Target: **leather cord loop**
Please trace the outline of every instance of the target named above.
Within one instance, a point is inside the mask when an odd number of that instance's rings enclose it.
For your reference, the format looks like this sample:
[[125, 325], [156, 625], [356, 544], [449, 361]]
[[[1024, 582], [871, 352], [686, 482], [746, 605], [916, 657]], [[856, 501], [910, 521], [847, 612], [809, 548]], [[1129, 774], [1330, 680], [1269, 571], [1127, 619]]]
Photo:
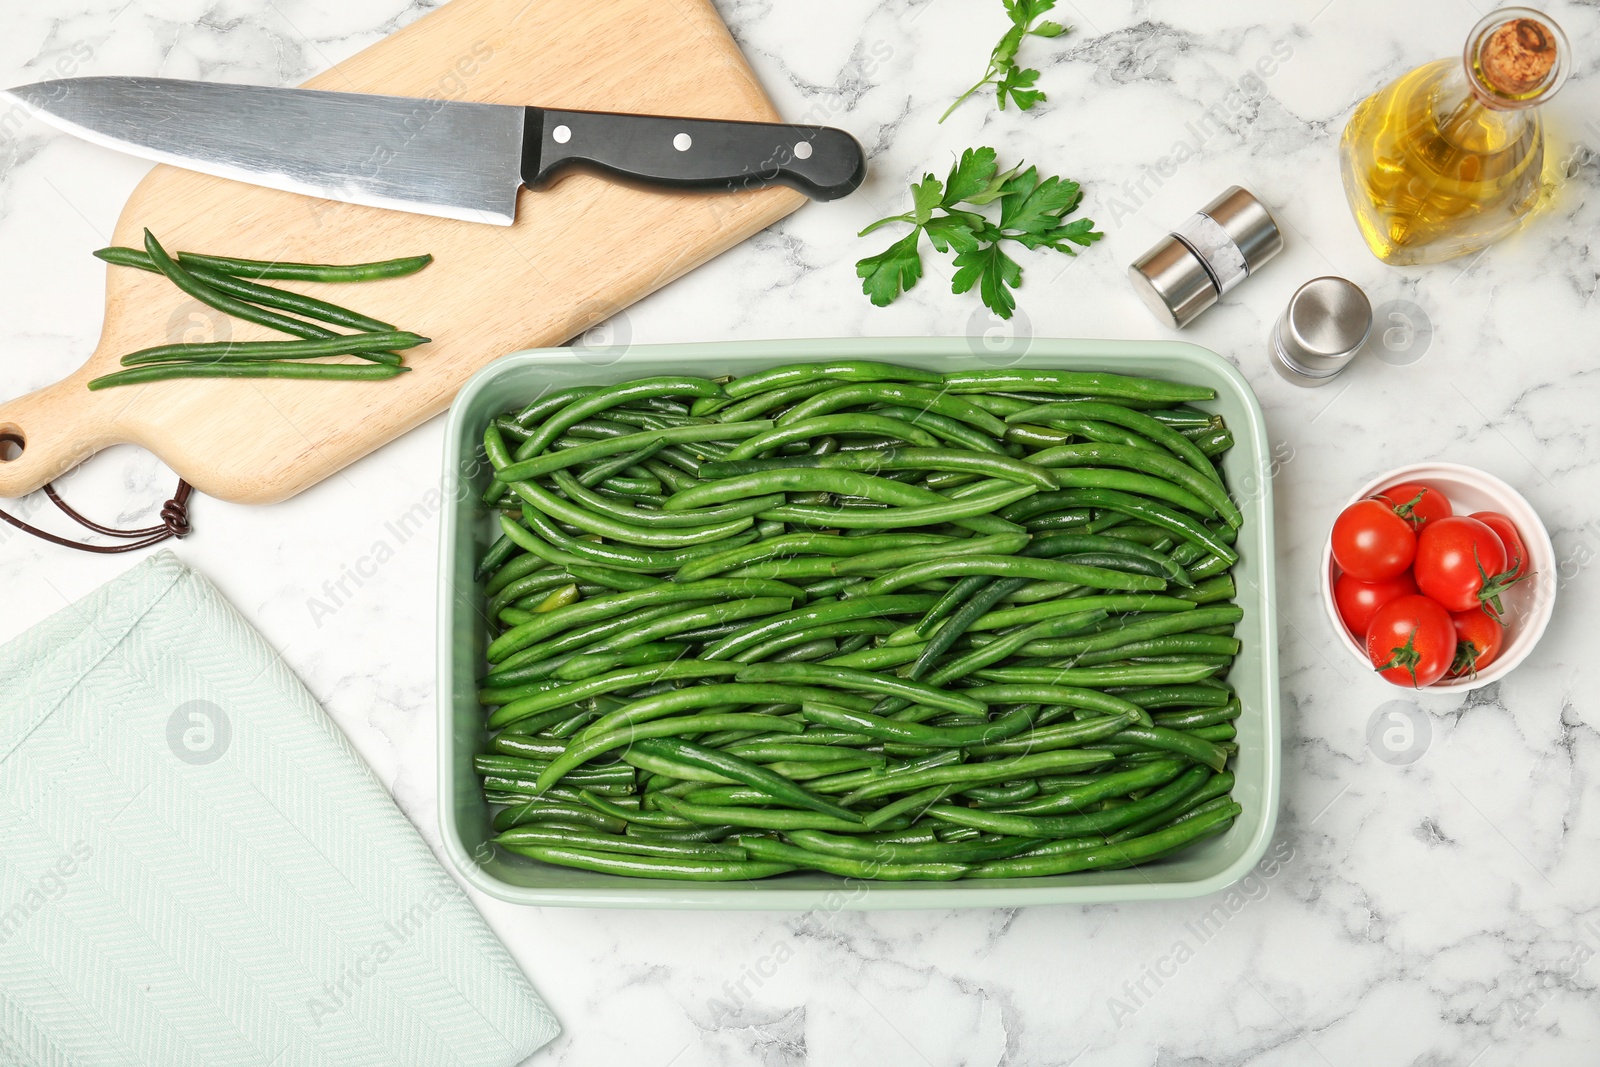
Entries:
[[[161, 524], [137, 530], [119, 530], [91, 521], [65, 502], [51, 483], [43, 487], [47, 497], [68, 517], [87, 530], [126, 542], [118, 544], [101, 545], [70, 540], [40, 529], [1, 510], [0, 521], [53, 544], [88, 552], [107, 554], [133, 551], [149, 547], [171, 538], [182, 538], [192, 531], [186, 508], [194, 489], [181, 478], [173, 497], [164, 504], [160, 512]], [[0, 445], [8, 443], [20, 448], [25, 447], [25, 441], [16, 435], [0, 433]]]

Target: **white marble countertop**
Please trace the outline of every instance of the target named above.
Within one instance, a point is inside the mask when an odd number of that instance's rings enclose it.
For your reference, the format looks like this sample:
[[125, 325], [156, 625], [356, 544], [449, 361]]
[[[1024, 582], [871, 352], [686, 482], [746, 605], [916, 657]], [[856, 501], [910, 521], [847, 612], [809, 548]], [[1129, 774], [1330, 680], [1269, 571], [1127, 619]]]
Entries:
[[[1025, 253], [1021, 307], [1035, 336], [1167, 338], [1126, 284], [1125, 264], [1227, 184], [1246, 183], [1279, 213], [1287, 251], [1182, 335], [1235, 361], [1260, 394], [1275, 454], [1283, 677], [1283, 794], [1273, 864], [1230, 896], [1155, 905], [819, 915], [532, 910], [475, 898], [567, 1028], [535, 1062], [668, 1064], [1221, 1064], [1436, 1065], [1591, 1064], [1600, 1059], [1594, 954], [1600, 950], [1598, 660], [1592, 630], [1600, 603], [1600, 472], [1597, 273], [1600, 268], [1600, 7], [1562, 0], [1549, 7], [1574, 42], [1574, 76], [1548, 112], [1558, 180], [1544, 211], [1523, 233], [1470, 261], [1406, 270], [1381, 266], [1360, 243], [1339, 188], [1336, 140], [1355, 101], [1408, 68], [1458, 50], [1481, 5], [1463, 0], [1300, 0], [1197, 5], [1168, 0], [1062, 0], [1071, 36], [1026, 46], [1050, 100], [1025, 116], [975, 98], [940, 127], [936, 117], [978, 74], [1005, 21], [996, 0], [825, 0], [718, 3], [762, 80], [786, 115], [826, 114], [869, 146], [873, 173], [859, 196], [804, 210], [624, 313], [631, 342], [968, 332], [977, 300], [949, 293], [943, 264], [893, 308], [873, 309], [858, 290], [852, 263], [888, 242], [853, 236], [866, 221], [904, 208], [906, 183], [974, 143], [1081, 180], [1107, 239], [1076, 260]], [[429, 841], [437, 844], [433, 674], [436, 529], [399, 539], [385, 527], [438, 482], [442, 420], [435, 420], [292, 501], [259, 509], [199, 499], [179, 555], [218, 584], [323, 701]], [[1418, 696], [1431, 737], [1420, 760], [1398, 767], [1368, 749], [1367, 726], [1377, 707], [1400, 696], [1337, 648], [1317, 595], [1316, 564], [1327, 524], [1350, 491], [1387, 468], [1431, 459], [1475, 464], [1519, 487], [1550, 527], [1562, 573], [1554, 622], [1532, 657], [1504, 682], [1465, 696]], [[27, 83], [58, 72], [143, 74], [292, 85], [430, 9], [404, 0], [43, 0], [5, 13], [0, 84]], [[104, 268], [91, 258], [147, 165], [9, 118], [0, 131], [0, 389], [8, 398], [66, 375], [97, 343]], [[1297, 285], [1328, 272], [1356, 280], [1377, 303], [1406, 300], [1431, 337], [1382, 361], [1368, 353], [1328, 389], [1296, 389], [1267, 368], [1263, 337]], [[126, 568], [131, 559], [73, 554], [0, 528], [0, 638], [8, 638]], [[117, 447], [64, 481], [68, 498], [103, 521], [149, 524], [173, 477], [147, 455]], [[392, 557], [325, 618], [311, 607], [381, 540]], [[9, 509], [51, 522], [39, 495]], [[1195, 137], [1207, 108], [1224, 121]]]

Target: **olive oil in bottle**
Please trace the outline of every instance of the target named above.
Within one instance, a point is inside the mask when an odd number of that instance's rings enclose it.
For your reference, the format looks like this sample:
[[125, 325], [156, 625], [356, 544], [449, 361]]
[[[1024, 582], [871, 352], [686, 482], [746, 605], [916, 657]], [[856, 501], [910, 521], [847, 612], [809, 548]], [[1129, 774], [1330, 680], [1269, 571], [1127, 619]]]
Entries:
[[1489, 14], [1470, 33], [1462, 61], [1442, 59], [1411, 71], [1359, 104], [1346, 127], [1341, 144], [1341, 167], [1347, 198], [1364, 239], [1377, 258], [1396, 265], [1431, 263], [1475, 252], [1517, 229], [1537, 205], [1543, 192], [1544, 134], [1537, 107], [1555, 93], [1567, 74], [1569, 45], [1560, 28], [1549, 17], [1526, 8], [1503, 8]]

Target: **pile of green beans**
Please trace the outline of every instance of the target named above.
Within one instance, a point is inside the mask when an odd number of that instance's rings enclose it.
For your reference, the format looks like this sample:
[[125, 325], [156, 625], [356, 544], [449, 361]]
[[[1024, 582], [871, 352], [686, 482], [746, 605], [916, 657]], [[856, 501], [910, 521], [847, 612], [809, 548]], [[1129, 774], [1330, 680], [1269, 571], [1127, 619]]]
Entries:
[[[122, 247], [102, 248], [93, 254], [109, 263], [161, 274], [183, 292], [209, 306], [240, 319], [275, 329], [299, 340], [288, 341], [173, 343], [142, 349], [121, 358], [126, 370], [91, 379], [89, 390], [182, 378], [204, 377], [345, 380], [387, 380], [407, 371], [400, 353], [431, 339], [311, 296], [263, 284], [265, 280], [283, 279], [322, 282], [350, 282], [402, 277], [422, 269], [433, 260], [427, 255], [372, 263], [341, 265], [270, 262], [182, 253], [173, 258], [149, 230], [144, 231], [144, 251]], [[365, 363], [310, 363], [318, 357], [353, 355]], [[317, 323], [328, 323], [358, 331], [340, 334]]]
[[1240, 812], [1229, 767], [1241, 704], [1226, 678], [1238, 650], [1233, 548], [1243, 519], [1216, 464], [1233, 440], [1220, 418], [1192, 405], [1214, 398], [1210, 389], [1116, 374], [1013, 369], [950, 374], [857, 360], [795, 364], [727, 380], [671, 375], [554, 390], [486, 425], [482, 443], [494, 476], [482, 499], [499, 525], [475, 575], [484, 584], [486, 749], [476, 758], [499, 847], [539, 861], [615, 875], [711, 881], [763, 878], [803, 869], [880, 880], [1028, 877], [1129, 866], [1169, 855], [1225, 831]]

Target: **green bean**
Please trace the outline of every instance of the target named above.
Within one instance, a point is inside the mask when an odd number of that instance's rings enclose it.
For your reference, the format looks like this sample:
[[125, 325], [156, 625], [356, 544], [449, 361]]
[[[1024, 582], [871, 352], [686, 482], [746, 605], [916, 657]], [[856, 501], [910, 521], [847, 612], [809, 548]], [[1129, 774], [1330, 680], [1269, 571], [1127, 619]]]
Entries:
[[1241, 643], [1233, 638], [1186, 633], [1129, 642], [1106, 650], [1081, 654], [1075, 657], [1074, 666], [1089, 667], [1116, 662], [1120, 660], [1171, 654], [1185, 656], [1216, 654], [1228, 657], [1236, 656], [1241, 650]]
[[383, 381], [407, 372], [410, 368], [383, 364], [331, 364], [260, 360], [239, 363], [165, 364], [138, 367], [97, 377], [87, 382], [87, 388], [92, 390], [186, 378], [257, 378], [356, 381]]
[[806, 686], [784, 686], [773, 684], [706, 684], [641, 698], [608, 712], [587, 728], [580, 739], [585, 741], [615, 731], [694, 708], [732, 705], [773, 704], [796, 708], [804, 700], [823, 700], [865, 711], [870, 705], [869, 701], [830, 690]]
[[[1155, 502], [1127, 493], [1106, 489], [1074, 489], [1051, 494], [1065, 503], [1105, 508], [1159, 527], [1184, 539], [1201, 546], [1232, 562], [1237, 561], [1237, 553], [1215, 532], [1196, 520]], [[1015, 516], [1002, 512], [1001, 517], [1015, 520]]]
[[1100, 802], [1147, 790], [1163, 787], [1184, 773], [1190, 765], [1186, 760], [1164, 757], [1135, 768], [1110, 772], [1086, 783], [1011, 805], [1002, 810], [1007, 814], [1030, 815], [1082, 814], [1092, 812]]
[[[695, 824], [666, 813], [642, 810], [638, 807], [625, 807], [596, 793], [591, 788], [579, 789], [579, 798], [587, 805], [602, 813], [622, 820], [627, 823], [630, 829], [637, 826], [655, 829], [678, 830], [695, 828]], [[553, 789], [548, 791], [553, 794], [558, 791]], [[639, 803], [635, 796], [634, 803]]]
[[958, 556], [1016, 552], [1027, 544], [1030, 535], [1019, 532], [966, 538], [927, 545], [882, 550], [844, 558], [794, 557], [743, 566], [724, 572], [726, 577], [768, 577], [784, 580], [836, 575], [871, 574], [888, 568]]
[[1035, 453], [1031, 461], [1041, 467], [1053, 469], [1059, 479], [1062, 472], [1056, 468], [1071, 466], [1105, 465], [1130, 468], [1179, 485], [1201, 499], [1236, 529], [1242, 522], [1242, 516], [1218, 479], [1198, 472], [1184, 461], [1163, 452], [1106, 443], [1091, 443], [1058, 446]]
[[498, 835], [492, 841], [516, 853], [528, 846], [574, 847], [592, 851], [663, 857], [680, 857], [740, 861], [748, 859], [748, 853], [743, 848], [727, 845], [653, 841], [616, 835], [568, 830], [552, 830], [533, 826], [513, 828]]
[[573, 847], [529, 844], [516, 847], [514, 851], [543, 862], [606, 874], [686, 881], [742, 881], [767, 877], [793, 870], [793, 865], [761, 861], [742, 861], [708, 858], [625, 855]]
[[[1097, 766], [1111, 761], [1113, 757], [1107, 753], [1075, 749], [1064, 749], [978, 763], [946, 766], [888, 775], [859, 787], [841, 799], [846, 806], [879, 796], [909, 792], [940, 784], [975, 785], [1035, 776], [1039, 774]], [[936, 806], [929, 809], [930, 813], [939, 810]]]
[[521, 517], [528, 528], [524, 529], [506, 516], [502, 516], [502, 529], [522, 548], [550, 562], [565, 566], [593, 563], [646, 574], [671, 572], [686, 563], [715, 553], [725, 546], [741, 545], [755, 539], [755, 530], [748, 529], [721, 542], [664, 550], [656, 550], [612, 544], [601, 544], [566, 536], [557, 525], [531, 506], [524, 503]]
[[739, 841], [753, 856], [775, 862], [788, 864], [796, 868], [814, 869], [844, 877], [873, 879], [883, 881], [924, 880], [951, 880], [962, 877], [970, 868], [966, 865], [938, 862], [922, 862], [910, 864], [896, 864], [860, 860], [823, 852], [817, 852], [765, 838], [740, 836]]
[[[383, 332], [395, 329], [389, 323], [307, 295], [257, 283], [198, 262], [193, 254], [180, 253], [177, 258], [181, 265], [202, 282], [228, 295], [262, 306], [290, 312], [332, 324], [363, 331]], [[108, 262], [159, 273], [158, 269], [147, 253], [129, 248], [108, 248], [96, 251], [94, 255]]]
[[900, 568], [876, 579], [868, 587], [869, 594], [886, 594], [907, 586], [917, 585], [933, 578], [979, 574], [1007, 577], [1067, 581], [1096, 588], [1135, 591], [1160, 591], [1167, 583], [1161, 578], [1063, 562], [1054, 559], [980, 554], [928, 561]]
[[1122, 690], [1122, 696], [1144, 707], [1200, 706], [1217, 707], [1226, 705], [1232, 698], [1231, 690], [1225, 688], [1215, 689], [1197, 685], [1167, 685], [1154, 687]]
[[[923, 705], [947, 710], [986, 714], [986, 705], [966, 695], [938, 690], [926, 685], [840, 666], [760, 663], [745, 665], [736, 677], [737, 681], [755, 683], [792, 683], [796, 685], [830, 685], [847, 689], [905, 697]], [[834, 702], [824, 696], [822, 703]]]
[[788, 492], [822, 492], [860, 497], [894, 505], [924, 506], [948, 503], [948, 499], [935, 493], [898, 482], [852, 471], [799, 468], [782, 468], [735, 477], [704, 481], [693, 489], [674, 494], [662, 505], [666, 511], [681, 511], [725, 502]]
[[667, 681], [731, 676], [737, 673], [737, 665], [703, 662], [695, 660], [676, 660], [663, 664], [648, 664], [605, 674], [507, 702], [489, 717], [488, 727], [496, 729], [529, 715], [620, 690]]
[[1112, 403], [1093, 401], [1071, 401], [1043, 405], [1007, 417], [1007, 422], [1021, 421], [1054, 423], [1061, 420], [1091, 419], [1114, 424], [1135, 431], [1150, 441], [1164, 447], [1208, 479], [1221, 484], [1221, 480], [1210, 460], [1188, 438], [1152, 416]]
[[1140, 799], [1109, 809], [1081, 814], [1052, 816], [1027, 816], [940, 804], [930, 808], [927, 814], [940, 820], [988, 832], [1035, 838], [1057, 838], [1109, 833], [1172, 806], [1174, 802], [1200, 785], [1211, 773], [1204, 767], [1192, 767], [1174, 780]]
[[1092, 373], [1045, 370], [996, 369], [958, 372], [943, 375], [944, 386], [952, 393], [988, 393], [1016, 389], [1052, 394], [1061, 393], [1103, 397], [1118, 397], [1136, 401], [1177, 402], [1215, 399], [1215, 391], [1207, 387], [1182, 385], [1164, 381], [1097, 372]]
[[583, 806], [531, 798], [497, 812], [491, 822], [493, 829], [499, 832], [532, 822], [561, 822], [609, 832], [621, 832], [626, 825], [624, 821]]
[[[1003, 635], [998, 640], [971, 650], [953, 658], [929, 675], [926, 680], [928, 685], [941, 686], [963, 678], [1012, 654], [1032, 641], [1074, 633], [1093, 625], [1108, 616], [1102, 610], [1080, 614], [1057, 616]], [[927, 657], [925, 650], [918, 660], [919, 665]]]
[[891, 405], [872, 409], [871, 413], [878, 416], [908, 422], [931, 433], [940, 440], [969, 450], [1003, 455], [1007, 453], [1000, 441], [983, 430], [956, 419], [926, 410]]
[[1125, 712], [1117, 715], [1098, 715], [1068, 723], [1038, 727], [1023, 735], [1004, 739], [986, 740], [982, 743], [968, 746], [967, 753], [969, 757], [1020, 755], [1088, 744], [1112, 736], [1121, 730], [1123, 725], [1131, 724], [1137, 720], [1131, 712]]
[[1149, 411], [1150, 416], [1165, 425], [1178, 430], [1197, 430], [1206, 428], [1221, 420], [1219, 416], [1189, 406], [1178, 406]]
[[398, 365], [400, 357], [386, 350], [411, 348], [430, 342], [429, 338], [405, 331], [389, 331], [381, 333], [347, 335], [326, 339], [286, 341], [190, 343], [167, 344], [139, 350], [122, 357], [121, 363], [126, 366], [174, 362], [226, 363], [265, 360], [292, 360], [351, 354], [379, 363]]
[[241, 319], [270, 327], [303, 338], [325, 338], [337, 336], [333, 332], [317, 325], [263, 308], [220, 291], [200, 280], [169, 256], [151, 232], [147, 228], [144, 232], [145, 251], [153, 265], [179, 289], [200, 302]]
[[832, 816], [847, 822], [860, 820], [860, 816], [832, 801], [812, 793], [780, 774], [724, 751], [713, 750], [678, 738], [661, 737], [636, 742], [629, 754], [641, 753], [671, 760], [717, 773], [765, 793], [777, 803], [793, 808], [802, 808]]
[[755, 394], [719, 410], [714, 416], [717, 421], [727, 423], [741, 422], [789, 405], [793, 401], [817, 394], [834, 387], [836, 382], [825, 379], [798, 383], [769, 391]]
[[566, 747], [561, 741], [539, 739], [506, 731], [497, 735], [491, 742], [491, 747], [497, 752], [533, 759], [537, 757], [547, 761], [559, 755]]
[[[867, 449], [818, 455], [783, 456], [764, 459], [735, 459], [733, 454], [726, 460], [704, 465], [702, 477], [716, 479], [746, 476], [772, 470], [800, 469], [841, 470], [878, 473], [888, 471], [946, 471], [966, 473], [1049, 489], [1058, 487], [1053, 473], [1031, 463], [988, 452], [931, 447]], [[860, 412], [838, 418], [855, 419], [865, 417]]]
[[946, 844], [935, 840], [925, 843], [910, 843], [864, 840], [861, 834], [845, 836], [813, 830], [793, 830], [785, 833], [790, 840], [814, 853], [823, 853], [845, 858], [893, 865], [927, 863], [968, 863], [1012, 856], [1042, 842], [1036, 840], [1011, 838], [999, 841]]
[[[577, 506], [558, 497], [532, 482], [516, 481], [511, 483], [512, 490], [525, 501], [549, 518], [576, 526], [586, 532], [628, 544], [657, 548], [679, 548], [723, 540], [729, 535], [748, 529], [754, 522], [748, 515], [727, 521], [678, 529], [654, 529], [614, 519]], [[781, 503], [781, 497], [767, 501], [769, 506], [775, 501]]]
[[[585, 487], [567, 471], [555, 471], [551, 477], [571, 506], [587, 509], [588, 514], [597, 514], [610, 521], [625, 524], [620, 528], [636, 539], [651, 534], [652, 528], [673, 529], [689, 527], [709, 528], [718, 523], [729, 523], [746, 519], [758, 512], [783, 503], [785, 499], [780, 495], [749, 499], [716, 507], [685, 512], [644, 509], [610, 498], [602, 492], [595, 492]], [[588, 531], [605, 536], [614, 536], [602, 528]], [[635, 540], [629, 543], [654, 543]], [[512, 483], [514, 487], [527, 483]]]
[[1182, 730], [1191, 730], [1231, 721], [1238, 718], [1242, 713], [1242, 706], [1236, 698], [1223, 705], [1178, 711], [1158, 713], [1152, 716], [1155, 725]]
[[1191, 602], [1167, 595], [1098, 594], [1094, 595], [1064, 597], [1048, 601], [988, 612], [972, 623], [970, 630], [979, 633], [1031, 623], [1058, 615], [1103, 610], [1109, 613], [1142, 613], [1183, 614], [1194, 610], [1196, 606]]
[[[808, 810], [735, 806], [718, 806], [693, 804], [663, 794], [658, 800], [663, 809], [694, 822], [704, 824], [742, 826], [773, 830], [813, 829], [852, 832], [860, 831], [864, 825], [859, 816], [847, 819]], [[903, 818], [878, 825], [879, 829], [909, 822]]]
[[1020, 651], [1025, 655], [1064, 657], [1119, 647], [1134, 641], [1197, 630], [1214, 624], [1236, 622], [1243, 617], [1243, 610], [1234, 605], [1214, 605], [1153, 617], [1103, 632], [1057, 640], [1037, 642], [1031, 647], [1026, 646]]
[[1022, 705], [996, 720], [965, 727], [935, 727], [883, 718], [866, 712], [852, 712], [833, 705], [809, 702], [802, 705], [802, 713], [807, 720], [883, 740], [890, 740], [931, 747], [955, 748], [1003, 739], [1029, 729], [1038, 710], [1038, 705]]
[[904, 796], [881, 807], [864, 814], [864, 824], [870, 829], [874, 829], [892, 821], [902, 818], [909, 812], [916, 812], [918, 817], [929, 806], [943, 799], [954, 787], [949, 784], [939, 784]]
[[1032, 877], [1062, 874], [1108, 866], [1125, 866], [1169, 852], [1220, 831], [1243, 810], [1239, 804], [1231, 803], [1171, 829], [1119, 842], [1048, 857], [1021, 857], [989, 861], [969, 872], [967, 877], [988, 878]]
[[1231, 772], [1224, 771], [1211, 777], [1199, 788], [1186, 796], [1174, 806], [1131, 825], [1109, 836], [1108, 841], [1117, 842], [1151, 833], [1175, 821], [1199, 814], [1204, 810], [1214, 810], [1231, 801], [1230, 793], [1236, 778]]
[[[836, 638], [842, 636], [859, 637], [864, 643], [871, 635], [888, 634], [898, 629], [893, 623], [877, 618], [862, 618], [825, 624], [778, 634], [736, 655], [734, 659], [740, 662], [760, 661], [815, 640]], [[841, 644], [837, 653], [848, 654]]]
[[397, 278], [416, 273], [432, 262], [433, 257], [427, 254], [375, 262], [342, 265], [253, 260], [182, 252], [178, 258], [226, 273], [258, 279], [275, 279], [338, 283]]
[[[732, 659], [749, 649], [780, 634], [853, 619], [922, 611], [932, 602], [932, 597], [918, 594], [904, 594], [895, 596], [869, 596], [840, 601], [817, 603], [776, 616], [764, 622], [707, 646], [701, 653], [701, 658], [708, 660]], [[745, 579], [721, 579], [725, 581], [739, 581]]]
[[1191, 666], [1179, 665], [1145, 665], [1127, 666], [1043, 668], [1009, 667], [984, 673], [1000, 675], [996, 680], [1011, 682], [1069, 686], [1098, 687], [1196, 681], [1214, 674], [1216, 669], [1208, 665]]
[[650, 588], [661, 583], [661, 580], [650, 576], [599, 565], [573, 565], [568, 568], [568, 572], [582, 581], [604, 586], [615, 591], [632, 591]]
[[773, 559], [809, 555], [850, 556], [885, 550], [950, 543], [952, 538], [926, 534], [887, 534], [850, 537], [807, 533], [779, 536], [723, 551], [686, 564], [673, 577], [678, 582], [690, 582], [742, 566]]
[[1195, 444], [1208, 458], [1213, 458], [1229, 450], [1234, 445], [1234, 438], [1230, 429], [1225, 426], [1219, 426], [1193, 438]]
[[519, 448], [517, 455], [519, 461], [538, 456], [568, 428], [592, 416], [627, 403], [647, 398], [677, 395], [708, 396], [722, 395], [721, 387], [705, 379], [691, 376], [659, 376], [639, 379], [617, 386], [613, 386], [574, 400], [546, 418], [528, 441]]
[[562, 632], [580, 624], [613, 617], [645, 606], [727, 597], [799, 597], [802, 591], [781, 583], [755, 579], [708, 579], [703, 581], [683, 584], [663, 583], [651, 588], [599, 597], [551, 612], [502, 635], [490, 644], [485, 656], [492, 662], [496, 662], [546, 636]]
[[786, 610], [794, 603], [790, 597], [755, 597], [746, 599], [687, 608], [677, 614], [648, 621], [584, 647], [587, 653], [599, 653], [623, 649], [665, 637], [679, 635], [705, 626], [755, 618]]
[[591, 385], [580, 385], [567, 387], [543, 393], [513, 416], [514, 420], [523, 427], [533, 426], [544, 421], [549, 415], [563, 408], [573, 401], [600, 392], [603, 387]]
[[725, 386], [726, 395], [738, 399], [761, 393], [821, 379], [836, 382], [912, 381], [939, 385], [942, 377], [934, 372], [890, 364], [861, 360], [845, 360], [834, 362], [820, 362], [786, 365], [734, 379]]
[[[623, 454], [631, 454], [658, 443], [664, 448], [673, 445], [705, 441], [738, 440], [764, 432], [772, 428], [772, 422], [759, 420], [738, 423], [692, 425], [611, 436], [598, 441], [529, 457], [521, 455], [523, 448], [518, 449], [518, 460], [504, 470], [496, 472], [496, 478], [502, 481], [530, 480], [563, 469]], [[592, 399], [593, 393], [579, 398], [577, 402]]]
[[891, 382], [862, 382], [838, 387], [802, 400], [793, 406], [778, 420], [780, 426], [796, 423], [848, 407], [877, 403], [909, 407], [966, 423], [996, 438], [1004, 434], [1006, 424], [971, 403], [942, 390], [936, 391], [918, 386], [898, 384]]
[[586, 488], [604, 485], [615, 476], [627, 471], [653, 456], [668, 444], [658, 436], [655, 440], [637, 449], [614, 456], [608, 459], [598, 461], [584, 470], [577, 480], [580, 485]]
[[1088, 709], [1104, 715], [1121, 715], [1130, 712], [1142, 725], [1151, 725], [1148, 713], [1139, 705], [1116, 695], [1086, 688], [1033, 684], [994, 683], [971, 687], [960, 691], [973, 698], [991, 703], [1036, 703], [1056, 705], [1066, 705]]
[[485, 552], [474, 569], [473, 581], [488, 580], [484, 591], [486, 595], [493, 596], [507, 584], [526, 574], [545, 566], [544, 561], [517, 555], [521, 550], [511, 539], [502, 533]]
[[[915, 527], [982, 516], [1035, 493], [1037, 489], [1031, 486], [1011, 486], [937, 505], [872, 508], [790, 504], [757, 514], [759, 518], [785, 522], [797, 522], [821, 528], [872, 529]], [[1005, 529], [1016, 531], [1015, 525], [1006, 525]]]
[[729, 451], [721, 462], [729, 464], [757, 456], [764, 452], [795, 441], [803, 441], [830, 434], [863, 434], [872, 433], [895, 438], [917, 445], [933, 447], [938, 444], [937, 438], [925, 431], [898, 420], [861, 412], [828, 415], [789, 424], [746, 439]]

